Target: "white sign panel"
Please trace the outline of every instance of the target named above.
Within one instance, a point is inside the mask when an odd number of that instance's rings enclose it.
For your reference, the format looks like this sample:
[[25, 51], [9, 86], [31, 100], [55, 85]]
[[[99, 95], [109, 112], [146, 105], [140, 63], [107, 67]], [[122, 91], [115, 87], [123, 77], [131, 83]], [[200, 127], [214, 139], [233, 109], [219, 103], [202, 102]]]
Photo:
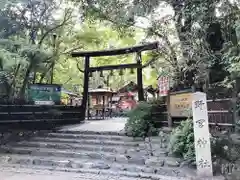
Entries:
[[160, 76], [158, 80], [159, 94], [161, 96], [167, 96], [168, 94], [168, 92], [170, 88], [170, 80], [169, 76]]
[[213, 176], [212, 167], [211, 151], [210, 138], [209, 128], [208, 117], [207, 103], [206, 98], [206, 94], [201, 92], [197, 92], [193, 94], [192, 98], [192, 105], [193, 117], [194, 129], [195, 149], [196, 158], [197, 170], [199, 176], [204, 177], [209, 177]]
[[35, 105], [54, 105], [54, 102], [52, 101], [35, 101]]

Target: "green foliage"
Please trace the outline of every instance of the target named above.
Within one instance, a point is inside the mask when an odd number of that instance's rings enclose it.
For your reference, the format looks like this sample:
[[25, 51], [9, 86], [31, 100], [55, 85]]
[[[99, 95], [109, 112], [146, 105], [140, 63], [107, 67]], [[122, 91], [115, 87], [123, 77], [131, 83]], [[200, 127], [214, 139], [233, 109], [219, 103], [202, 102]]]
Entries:
[[[63, 48], [65, 49], [64, 52], [71, 52], [71, 48], [75, 51], [86, 51], [99, 50], [119, 48], [136, 45], [136, 40], [132, 37], [127, 36], [119, 37], [119, 33], [106, 25], [106, 23], [102, 22], [95, 21], [94, 24], [87, 21], [82, 23], [81, 29], [74, 29], [71, 36], [64, 36], [64, 43], [62, 43], [59, 51]], [[78, 85], [77, 93], [82, 90], [83, 82], [83, 77], [84, 63], [83, 59], [70, 57], [68, 53], [63, 53], [59, 52], [59, 57], [55, 66], [54, 79], [55, 83], [63, 84], [64, 88], [76, 92], [73, 86]], [[99, 66], [119, 64], [126, 63], [132, 63], [134, 60], [132, 55], [127, 56], [123, 55], [124, 56], [99, 57], [95, 58], [91, 58], [91, 66]], [[131, 75], [129, 70], [124, 71], [126, 75], [123, 75], [120, 79], [118, 75], [119, 71], [117, 69], [109, 79], [109, 84], [112, 89], [117, 89], [132, 80], [135, 80], [136, 76], [135, 74]], [[104, 71], [103, 73], [104, 77], [100, 77], [98, 72], [94, 72], [92, 77], [90, 78], [89, 83], [90, 88], [96, 88], [100, 85], [106, 85], [107, 78], [110, 74], [110, 71]]]
[[[223, 52], [223, 60], [229, 64], [229, 67], [228, 65], [227, 69], [233, 76], [238, 77], [240, 76], [240, 41], [240, 23], [239, 21], [235, 24], [234, 28], [237, 37], [236, 38], [236, 42], [232, 41], [234, 42], [228, 41], [230, 42], [226, 43], [224, 48], [222, 52]], [[227, 78], [230, 79], [231, 79], [231, 77]]]
[[[35, 73], [36, 77], [36, 82], [49, 83], [52, 67], [54, 64], [54, 83], [63, 84], [66, 89], [79, 92], [82, 88], [83, 70], [83, 61], [69, 56], [72, 51], [85, 50], [96, 50], [112, 48], [118, 48], [135, 45], [155, 39], [159, 40], [161, 48], [155, 52], [157, 58], [153, 62], [154, 68], [146, 68], [143, 72], [144, 85], [156, 85], [156, 79], [160, 71], [166, 68], [170, 71], [173, 78], [176, 80], [183, 66], [185, 70], [193, 68], [197, 69], [197, 81], [205, 81], [208, 75], [206, 69], [211, 69], [213, 62], [217, 59], [214, 53], [210, 51], [206, 42], [206, 29], [211, 22], [217, 20], [223, 25], [224, 39], [226, 39], [226, 48], [221, 52], [223, 56], [220, 64], [229, 64], [233, 66], [226, 68], [230, 72], [239, 72], [239, 47], [227, 38], [234, 28], [239, 38], [239, 22], [236, 21], [239, 11], [234, 4], [224, 3], [219, 4], [220, 1], [190, 1], [182, 2], [170, 1], [167, 3], [155, 0], [135, 0], [132, 2], [116, 0], [106, 0], [98, 1], [94, 0], [81, 2], [65, 0], [60, 2], [49, 0], [40, 1], [36, 0], [15, 0], [1, 2], [0, 19], [1, 24], [0, 31], [0, 68], [10, 74], [15, 76], [10, 83], [15, 92], [17, 85], [24, 88], [29, 81], [28, 76]], [[115, 57], [91, 58], [91, 66], [99, 66], [109, 64], [131, 63], [135, 60], [133, 56], [119, 56]], [[116, 70], [115, 76], [110, 78], [108, 83], [114, 90], [130, 81], [135, 80], [136, 74], [130, 75], [127, 70], [120, 79]], [[104, 79], [94, 74], [90, 81], [90, 87], [94, 88], [101, 84], [105, 83], [110, 72], [104, 72]], [[153, 58], [152, 54], [142, 53], [144, 64]], [[186, 66], [186, 60], [192, 60], [195, 66], [191, 67]], [[53, 34], [57, 35], [55, 49], [53, 46]], [[216, 17], [214, 13], [217, 9], [220, 13], [220, 17]], [[81, 13], [77, 18], [75, 15], [79, 8]], [[171, 8], [174, 12], [158, 13], [162, 11], [170, 11]], [[82, 20], [78, 26], [80, 15]], [[138, 23], [143, 19], [144, 23]]]
[[186, 160], [193, 161], [195, 161], [194, 139], [194, 136], [192, 119], [189, 119], [185, 121], [182, 121], [180, 125], [172, 131], [172, 134], [171, 134], [169, 143], [168, 147], [168, 151], [173, 154], [177, 156], [182, 157]]
[[3, 94], [5, 93], [1, 91], [5, 91], [6, 94], [7, 92], [6, 91], [10, 90], [8, 89], [10, 85], [10, 81], [11, 77], [9, 73], [5, 71], [0, 71], [0, 84], [1, 94], [2, 92]]
[[[209, 25], [215, 22], [220, 22], [224, 41], [226, 44], [231, 43], [236, 41], [234, 34], [240, 37], [238, 22], [239, 18], [239, 3], [235, 1], [203, 0], [202, 1], [194, 0], [178, 1], [172, 0], [167, 2], [142, 0], [137, 0], [130, 3], [126, 1], [114, 0], [105, 0], [100, 2], [96, 1], [87, 1], [84, 10], [86, 16], [96, 19], [104, 20], [109, 22], [120, 30], [124, 29], [124, 31], [140, 28], [145, 32], [141, 38], [142, 40], [155, 39], [159, 40], [161, 47], [157, 53], [158, 57], [154, 63], [156, 67], [154, 74], [163, 67], [171, 68], [172, 75], [177, 84], [181, 83], [179, 79], [179, 73], [188, 70], [196, 70], [196, 83], [206, 83], [206, 90], [208, 90], [208, 85], [209, 81], [214, 83], [221, 81], [229, 75], [229, 71], [239, 71], [239, 65], [235, 66], [239, 61], [239, 55], [226, 56], [224, 51], [215, 53], [210, 49], [209, 42], [206, 41], [208, 34], [208, 29]], [[147, 83], [154, 83], [154, 78], [145, 78]], [[226, 67], [230, 64], [229, 61], [236, 62], [230, 68]], [[234, 49], [239, 48], [236, 44], [232, 45]], [[186, 65], [188, 61], [193, 65]], [[137, 23], [143, 19], [143, 23]], [[158, 13], [163, 11], [167, 13]]]
[[212, 147], [211, 152], [212, 150], [213, 160], [225, 160], [229, 162], [233, 163], [240, 158], [240, 152], [239, 145], [235, 144], [230, 137], [226, 136], [228, 137], [218, 137], [212, 138], [211, 145]]
[[[172, 131], [172, 134], [171, 134], [169, 143], [168, 148], [169, 153], [170, 153], [178, 157], [180, 157], [190, 163], [195, 163], [195, 153], [194, 136], [192, 119], [189, 119], [185, 121], [182, 121], [180, 125]], [[212, 158], [213, 162], [217, 162], [220, 163], [225, 162], [229, 162], [233, 163], [240, 159], [240, 152], [239, 145], [235, 144], [230, 137], [226, 136], [221, 136], [219, 137], [211, 137], [210, 142], [211, 140], [211, 148]]]
[[130, 111], [127, 115], [128, 115], [128, 119], [126, 124], [125, 127], [126, 134], [133, 137], [145, 137], [158, 134], [158, 130], [159, 129], [155, 128], [154, 122], [151, 115], [154, 105], [150, 103], [144, 102], [142, 102], [138, 104], [137, 107]]

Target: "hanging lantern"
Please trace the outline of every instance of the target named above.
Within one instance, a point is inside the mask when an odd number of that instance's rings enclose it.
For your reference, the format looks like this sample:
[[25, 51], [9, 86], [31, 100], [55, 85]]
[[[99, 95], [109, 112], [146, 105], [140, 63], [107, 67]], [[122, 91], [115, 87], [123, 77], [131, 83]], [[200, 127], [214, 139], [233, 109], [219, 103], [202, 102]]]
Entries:
[[114, 76], [114, 73], [112, 69], [110, 72], [110, 76]]
[[153, 63], [151, 63], [150, 66], [153, 70], [155, 67]]
[[89, 72], [89, 77], [93, 77], [93, 72]]
[[130, 72], [130, 74], [134, 74], [134, 69], [132, 68]]
[[123, 69], [121, 69], [119, 73], [120, 76], [123, 76]]
[[103, 75], [103, 71], [100, 72], [100, 77], [105, 77]]

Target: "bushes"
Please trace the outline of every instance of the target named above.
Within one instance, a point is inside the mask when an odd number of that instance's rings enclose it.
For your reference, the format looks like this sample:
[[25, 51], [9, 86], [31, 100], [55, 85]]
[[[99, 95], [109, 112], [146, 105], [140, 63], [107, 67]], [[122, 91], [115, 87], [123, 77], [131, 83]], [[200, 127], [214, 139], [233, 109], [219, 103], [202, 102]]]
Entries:
[[137, 107], [132, 110], [127, 114], [128, 118], [127, 122], [125, 126], [125, 131], [128, 136], [137, 137], [145, 137], [149, 135], [156, 135], [158, 134], [158, 130], [159, 129], [155, 128], [155, 125], [151, 115], [152, 114], [152, 110], [159, 103], [152, 102], [154, 103], [140, 102]]
[[212, 147], [213, 160], [219, 160], [219, 159], [234, 163], [236, 161], [240, 158], [239, 149], [240, 148], [236, 145], [234, 143], [231, 139], [230, 137], [224, 137], [220, 138], [212, 138], [212, 139], [211, 143]]
[[[179, 157], [184, 158], [184, 160], [191, 162], [195, 162], [195, 152], [194, 137], [194, 133], [192, 119], [189, 119], [185, 121], [182, 121], [180, 125], [172, 131], [171, 136], [170, 134], [170, 139], [168, 147], [168, 151], [172, 154]], [[215, 158], [213, 157], [229, 159], [230, 158], [226, 151], [224, 150], [225, 146], [229, 147], [231, 143], [229, 139], [219, 138], [215, 138], [211, 137], [211, 150], [213, 159]]]
[[[182, 121], [180, 125], [171, 132], [168, 148], [169, 153], [182, 158], [186, 161], [190, 163], [195, 163], [195, 154], [194, 139], [194, 135], [192, 119], [189, 119], [185, 121]], [[223, 164], [220, 162], [235, 162], [240, 159], [240, 150], [239, 146], [238, 146], [232, 142], [231, 138], [226, 136], [226, 137], [222, 136], [224, 137], [211, 137], [211, 148], [212, 158], [213, 162], [217, 162], [218, 165]]]
[[189, 119], [185, 121], [182, 121], [180, 125], [171, 132], [168, 148], [169, 153], [170, 153], [179, 157], [183, 157], [185, 161], [186, 160], [190, 162], [194, 162], [195, 160], [194, 138], [193, 125], [192, 120], [190, 119]]

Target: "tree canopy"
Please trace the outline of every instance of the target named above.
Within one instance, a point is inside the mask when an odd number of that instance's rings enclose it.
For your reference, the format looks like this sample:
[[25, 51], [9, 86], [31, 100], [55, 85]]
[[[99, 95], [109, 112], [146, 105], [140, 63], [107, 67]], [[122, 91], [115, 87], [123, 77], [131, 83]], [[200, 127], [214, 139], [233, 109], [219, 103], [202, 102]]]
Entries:
[[[206, 92], [210, 86], [231, 85], [232, 78], [240, 75], [240, 51], [239, 47], [240, 37], [240, 3], [235, 0], [167, 0], [163, 1], [151, 0], [136, 0], [132, 1], [122, 0], [82, 0], [78, 1], [68, 0], [13, 0], [9, 1], [1, 1], [0, 20], [1, 24], [0, 31], [0, 72], [1, 94], [8, 99], [13, 97], [23, 98], [28, 85], [32, 83], [49, 83], [62, 84], [64, 88], [77, 93], [81, 93], [83, 84], [84, 61], [79, 58], [71, 58], [70, 53], [77, 50], [99, 50], [126, 47], [158, 40], [161, 47], [156, 51], [143, 54], [143, 61], [150, 65], [144, 69], [144, 86], [151, 85], [156, 87], [158, 75], [163, 71], [167, 71], [173, 80], [173, 87], [187, 87], [192, 84], [203, 87]], [[136, 81], [136, 73], [131, 70], [124, 70], [123, 75], [119, 76], [120, 71], [108, 72], [103, 72], [104, 77], [100, 77], [100, 72], [94, 74], [90, 81], [90, 87], [95, 88], [101, 84], [116, 89], [131, 81]], [[135, 54], [123, 56], [92, 58], [90, 66], [95, 66], [135, 62]]]

